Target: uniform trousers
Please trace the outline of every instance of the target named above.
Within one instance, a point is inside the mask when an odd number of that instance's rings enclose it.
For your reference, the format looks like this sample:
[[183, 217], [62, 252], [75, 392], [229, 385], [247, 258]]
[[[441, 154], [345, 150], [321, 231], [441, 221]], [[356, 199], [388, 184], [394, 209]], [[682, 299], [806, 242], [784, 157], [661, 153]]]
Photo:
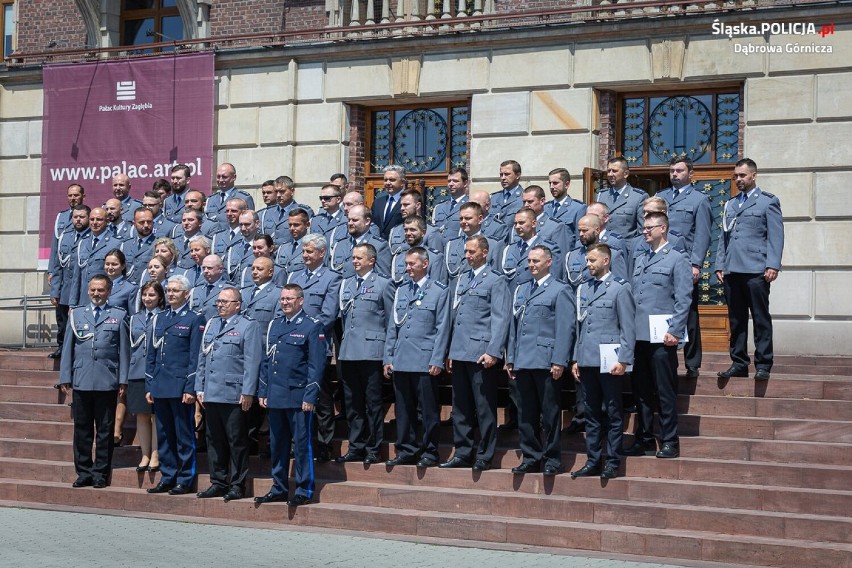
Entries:
[[338, 361], [342, 368], [342, 382], [345, 405], [344, 406], [349, 428], [349, 451], [361, 454], [379, 455], [383, 441], [383, 421], [384, 417], [382, 395], [382, 361]]
[[334, 367], [327, 363], [325, 370], [325, 378], [322, 382], [314, 411], [314, 433], [318, 451], [322, 448], [330, 452], [334, 434], [334, 402], [332, 390], [333, 382], [331, 379], [335, 373]]
[[313, 450], [310, 441], [311, 425], [314, 413], [304, 411], [300, 408], [269, 409], [270, 441], [273, 485], [269, 492], [275, 495], [286, 495], [289, 491], [289, 468], [291, 449], [293, 450], [295, 461], [294, 469], [297, 495], [302, 495], [310, 499], [314, 492], [314, 478]]
[[772, 321], [769, 309], [770, 284], [765, 281], [763, 273], [755, 274], [732, 273], [725, 276], [724, 283], [724, 290], [727, 303], [731, 334], [730, 341], [730, 355], [734, 365], [745, 368], [749, 366], [750, 361], [748, 353], [748, 319], [750, 310], [753, 321], [755, 350], [755, 368], [760, 369], [771, 370], [773, 359]]
[[[72, 409], [74, 424], [74, 460], [76, 472], [79, 478], [96, 481], [100, 480], [109, 481], [114, 444], [113, 436], [117, 398], [117, 390], [107, 391], [84, 391], [72, 389]], [[95, 448], [95, 457], [93, 462], [92, 453], [93, 443]]]
[[207, 450], [211, 485], [217, 488], [238, 489], [242, 494], [245, 489], [245, 481], [248, 473], [249, 461], [248, 414], [241, 409], [240, 404], [209, 402], [204, 404], [206, 409], [206, 424]]
[[689, 340], [684, 347], [684, 359], [686, 367], [697, 369], [701, 367], [703, 353], [701, 341], [701, 337], [698, 307], [699, 305], [699, 296], [700, 292], [698, 283], [695, 283], [693, 287], [691, 302], [688, 313], [686, 327]]
[[561, 386], [558, 381], [554, 380], [549, 369], [520, 370], [516, 371], [516, 383], [520, 397], [519, 414], [519, 438], [524, 463], [536, 463], [559, 468], [561, 464]]
[[601, 467], [604, 434], [603, 427], [608, 428], [605, 434], [607, 443], [606, 464], [617, 469], [620, 465], [623, 448], [622, 377], [600, 372], [599, 367], [579, 367], [580, 381], [585, 391], [588, 404], [585, 423], [586, 427], [587, 465], [597, 468]]
[[[397, 436], [395, 448], [398, 457], [409, 458], [419, 454], [424, 458], [439, 460], [438, 445], [440, 417], [438, 399], [438, 378], [425, 373], [405, 372], [394, 371], [393, 375]], [[416, 432], [418, 403], [421, 411], [423, 435], [421, 443], [417, 442]]]
[[59, 347], [61, 348], [64, 342], [65, 335], [69, 316], [70, 306], [66, 305], [58, 304], [55, 309], [55, 316], [58, 328], [57, 333], [57, 342]]
[[638, 399], [637, 403], [638, 407], [636, 441], [649, 445], [654, 444], [653, 425], [654, 403], [656, 398], [659, 404], [660, 434], [662, 443], [678, 443], [677, 388], [677, 347], [637, 340], [635, 348], [635, 361], [631, 379], [633, 390]]
[[494, 456], [497, 436], [496, 423], [497, 395], [497, 382], [501, 374], [502, 364], [497, 364], [488, 369], [476, 362], [454, 360], [452, 369], [453, 409], [452, 417], [455, 452], [454, 456], [469, 462], [474, 460], [474, 431], [478, 423], [480, 434], [480, 441], [476, 452], [475, 459], [491, 462]]
[[180, 484], [188, 487], [192, 485], [196, 478], [196, 453], [194, 415], [195, 409], [194, 405], [181, 403], [181, 398], [168, 398], [156, 397], [154, 401], [154, 412], [156, 419], [161, 476], [161, 483], [168, 485]]

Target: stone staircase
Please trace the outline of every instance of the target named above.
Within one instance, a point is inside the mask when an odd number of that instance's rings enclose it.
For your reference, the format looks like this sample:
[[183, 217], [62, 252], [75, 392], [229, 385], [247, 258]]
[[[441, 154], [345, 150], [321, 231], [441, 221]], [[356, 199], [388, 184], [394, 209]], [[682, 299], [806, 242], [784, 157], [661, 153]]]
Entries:
[[[0, 351], [0, 504], [19, 506], [34, 504], [108, 509], [112, 511], [355, 530], [406, 536], [560, 548], [734, 565], [852, 567], [852, 372], [849, 358], [778, 357], [770, 382], [758, 385], [752, 379], [733, 379], [721, 385], [714, 374], [729, 364], [726, 355], [708, 354], [699, 380], [680, 380], [681, 459], [661, 460], [652, 457], [626, 458], [622, 477], [609, 481], [591, 478], [573, 480], [566, 474], [547, 479], [540, 475], [513, 476], [509, 469], [519, 463], [516, 432], [501, 432], [493, 471], [481, 472], [329, 463], [317, 465], [318, 502], [295, 510], [279, 503], [256, 507], [250, 499], [228, 503], [185, 496], [149, 495], [143, 490], [157, 482], [154, 474], [137, 474], [138, 448], [130, 445], [116, 449], [112, 486], [102, 490], [71, 488], [75, 475], [71, 459], [72, 427], [69, 408], [52, 386], [58, 377], [53, 362], [40, 351]], [[563, 466], [573, 470], [585, 462], [583, 435], [563, 436]], [[264, 494], [270, 486], [268, 461], [252, 457], [249, 495]], [[452, 453], [450, 428], [442, 427], [442, 458]], [[206, 455], [199, 458], [199, 486], [207, 487]], [[340, 422], [337, 451], [346, 452], [345, 425]], [[125, 435], [132, 443], [132, 418]], [[389, 423], [385, 439], [394, 439]]]

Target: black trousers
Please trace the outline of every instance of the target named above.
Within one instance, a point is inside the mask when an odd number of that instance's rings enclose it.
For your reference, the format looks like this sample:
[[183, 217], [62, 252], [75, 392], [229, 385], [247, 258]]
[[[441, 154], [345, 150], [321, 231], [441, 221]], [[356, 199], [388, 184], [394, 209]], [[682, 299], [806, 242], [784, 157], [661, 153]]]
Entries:
[[678, 443], [677, 390], [677, 346], [668, 347], [661, 343], [651, 343], [647, 341], [637, 341], [635, 348], [635, 361], [632, 376], [632, 384], [634, 393], [637, 398], [638, 413], [637, 420], [636, 441], [651, 445], [654, 441], [653, 430], [653, 419], [655, 400], [659, 402], [660, 435], [662, 443]]
[[[587, 465], [600, 468], [602, 459], [604, 434], [607, 441], [606, 464], [617, 469], [620, 465], [622, 452], [623, 424], [622, 401], [622, 376], [615, 376], [608, 373], [601, 373], [598, 367], [580, 367], [580, 382], [583, 386], [588, 404], [585, 417], [587, 453]], [[605, 434], [603, 431], [604, 426], [608, 427]]]
[[[453, 407], [452, 414], [453, 432], [455, 451], [454, 456], [469, 462], [477, 458], [491, 463], [495, 452], [497, 436], [496, 421], [497, 399], [497, 383], [502, 372], [502, 363], [487, 368], [475, 362], [453, 360], [452, 370]], [[474, 457], [474, 433], [477, 423], [480, 431], [480, 440]]]
[[[102, 479], [108, 482], [111, 472], [111, 465], [114, 446], [114, 436], [115, 414], [118, 391], [82, 391], [75, 388], [72, 392], [72, 411], [74, 423], [74, 461], [77, 474], [80, 479], [97, 481]], [[93, 444], [95, 449], [93, 461], [92, 452]]]
[[524, 462], [534, 462], [559, 468], [561, 464], [561, 401], [560, 394], [561, 386], [558, 381], [554, 380], [549, 369], [517, 370], [515, 382], [520, 396], [519, 415], [519, 431], [520, 445]]
[[209, 402], [205, 403], [206, 413], [206, 427], [207, 450], [211, 485], [218, 488], [238, 489], [242, 494], [245, 490], [245, 482], [248, 474], [249, 462], [248, 414], [242, 411], [239, 404]]
[[63, 346], [69, 315], [70, 306], [59, 304], [55, 307], [55, 316], [58, 328], [57, 333], [57, 342], [59, 347]]
[[750, 311], [753, 320], [755, 351], [755, 368], [770, 371], [773, 364], [773, 341], [772, 320], [769, 309], [770, 284], [765, 281], [763, 273], [753, 274], [732, 273], [725, 276], [724, 283], [724, 290], [727, 301], [731, 335], [730, 340], [730, 355], [734, 365], [747, 368], [750, 363], [748, 352], [748, 320]]
[[[438, 400], [438, 378], [425, 373], [402, 372], [396, 371], [393, 375], [395, 398], [395, 411], [397, 432], [396, 451], [398, 456], [407, 458], [420, 454], [423, 458], [439, 459], [438, 446], [440, 416]], [[418, 403], [421, 411], [423, 435], [421, 442], [417, 441], [416, 429]]]
[[344, 407], [349, 429], [349, 451], [361, 454], [380, 455], [383, 439], [383, 421], [384, 417], [382, 395], [382, 361], [338, 361], [342, 368], [342, 382], [344, 398]]
[[701, 341], [699, 314], [698, 310], [700, 293], [698, 283], [693, 286], [692, 298], [688, 313], [687, 322], [687, 332], [690, 340], [684, 345], [684, 359], [686, 367], [697, 369], [701, 367], [703, 353]]

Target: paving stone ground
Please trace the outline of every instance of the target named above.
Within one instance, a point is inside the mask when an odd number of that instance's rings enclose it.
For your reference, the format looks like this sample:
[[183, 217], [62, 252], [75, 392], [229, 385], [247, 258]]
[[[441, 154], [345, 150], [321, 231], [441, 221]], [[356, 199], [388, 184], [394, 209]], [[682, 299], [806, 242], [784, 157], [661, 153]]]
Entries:
[[313, 530], [274, 529], [86, 513], [0, 506], [0, 545], [3, 566], [14, 567], [66, 568], [139, 567], [197, 568], [201, 566], [267, 567], [416, 568], [582, 568], [650, 568], [678, 566], [699, 566], [703, 564], [664, 564], [554, 553], [479, 548], [447, 541], [436, 544]]

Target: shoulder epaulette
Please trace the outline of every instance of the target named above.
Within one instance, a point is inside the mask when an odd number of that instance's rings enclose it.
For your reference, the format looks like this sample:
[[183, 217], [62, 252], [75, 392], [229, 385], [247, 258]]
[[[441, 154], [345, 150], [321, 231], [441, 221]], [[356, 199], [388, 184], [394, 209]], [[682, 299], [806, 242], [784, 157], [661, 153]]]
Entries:
[[761, 194], [766, 196], [770, 198], [775, 198], [777, 197], [773, 194], [772, 193], [761, 190]]
[[613, 276], [612, 279], [613, 281], [623, 285], [624, 284], [628, 283], [623, 279], [621, 277]]
[[435, 254], [439, 254], [441, 251], [428, 247], [427, 248], [427, 252], [429, 252]]
[[437, 286], [442, 289], [446, 289], [448, 287], [447, 284], [444, 283], [436, 280], [433, 280], [433, 283]]

